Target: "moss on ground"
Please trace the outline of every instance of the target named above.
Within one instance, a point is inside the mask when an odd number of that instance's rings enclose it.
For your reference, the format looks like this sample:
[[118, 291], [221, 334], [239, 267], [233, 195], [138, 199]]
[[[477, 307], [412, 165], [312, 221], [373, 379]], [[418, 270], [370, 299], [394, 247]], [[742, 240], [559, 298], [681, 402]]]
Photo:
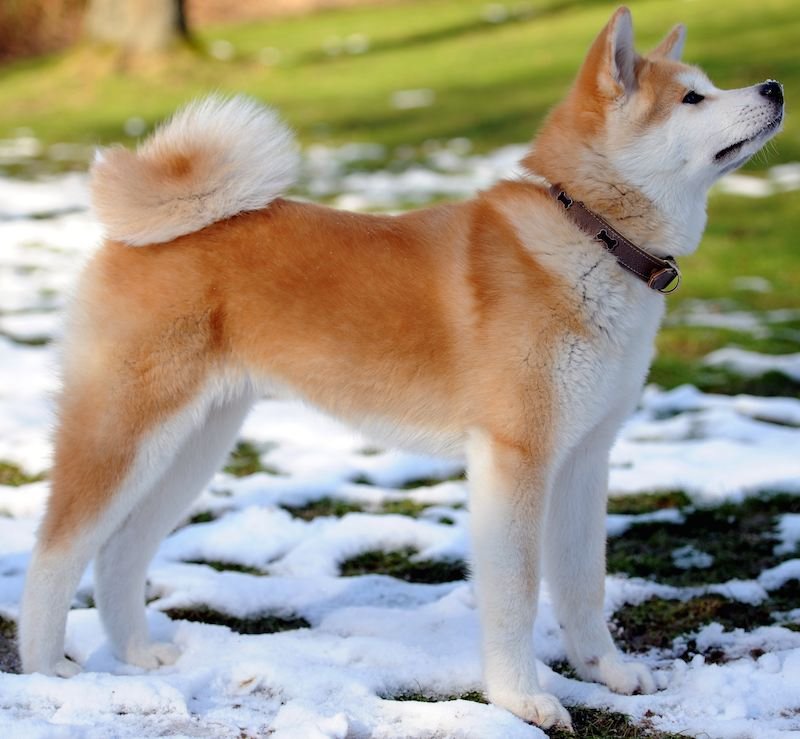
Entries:
[[339, 567], [342, 576], [356, 576], [372, 574], [382, 574], [409, 582], [433, 584], [463, 580], [468, 577], [468, 567], [462, 560], [429, 560], [417, 561], [411, 559], [417, 552], [412, 547], [387, 552], [380, 550], [369, 551], [345, 561]]
[[302, 617], [281, 615], [270, 613], [266, 613], [246, 618], [241, 618], [226, 614], [204, 606], [200, 606], [193, 608], [181, 608], [169, 609], [164, 612], [172, 620], [184, 620], [225, 626], [238, 633], [251, 635], [275, 633], [305, 628], [310, 628], [310, 623]]
[[[627, 529], [622, 536], [609, 538], [607, 551], [608, 571], [628, 574], [678, 586], [701, 585], [756, 577], [764, 570], [774, 566], [793, 555], [776, 555], [773, 550], [778, 542], [776, 534], [777, 519], [780, 514], [800, 511], [800, 497], [785, 495], [775, 495], [770, 497], [749, 499], [740, 504], [727, 503], [715, 508], [684, 511], [685, 521], [679, 527], [673, 524], [653, 522], [636, 524]], [[709, 555], [712, 559], [708, 567], [678, 567], [674, 553], [685, 546]]]

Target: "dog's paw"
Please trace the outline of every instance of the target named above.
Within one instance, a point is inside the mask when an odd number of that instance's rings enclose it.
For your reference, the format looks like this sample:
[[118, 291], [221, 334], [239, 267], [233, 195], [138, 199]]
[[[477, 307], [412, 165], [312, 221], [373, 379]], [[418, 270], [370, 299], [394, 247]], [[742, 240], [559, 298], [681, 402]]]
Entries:
[[570, 732], [573, 731], [570, 715], [557, 698], [549, 693], [542, 692], [523, 694], [514, 692], [498, 691], [489, 694], [489, 698], [492, 703], [509, 711], [526, 721], [531, 722], [544, 729], [558, 727]]
[[152, 642], [142, 646], [132, 647], [127, 650], [124, 656], [124, 660], [130, 664], [149, 670], [156, 669], [162, 666], [170, 665], [177, 661], [181, 654], [180, 649], [170, 642]]
[[618, 654], [610, 654], [593, 661], [589, 661], [581, 672], [585, 679], [605, 684], [614, 692], [629, 695], [635, 693], [648, 694], [656, 692], [657, 688], [656, 682], [649, 667], [639, 662], [624, 662]]
[[69, 678], [78, 674], [82, 671], [82, 667], [74, 661], [65, 657], [54, 664], [51, 671], [47, 673], [58, 677]]

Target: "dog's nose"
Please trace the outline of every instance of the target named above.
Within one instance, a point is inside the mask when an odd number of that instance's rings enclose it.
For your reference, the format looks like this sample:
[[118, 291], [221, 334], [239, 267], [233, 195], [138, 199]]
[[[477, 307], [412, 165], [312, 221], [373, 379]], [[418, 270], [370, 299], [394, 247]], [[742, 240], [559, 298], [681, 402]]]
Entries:
[[759, 87], [759, 94], [773, 101], [774, 103], [779, 105], [783, 103], [783, 89], [781, 84], [774, 80], [768, 80]]

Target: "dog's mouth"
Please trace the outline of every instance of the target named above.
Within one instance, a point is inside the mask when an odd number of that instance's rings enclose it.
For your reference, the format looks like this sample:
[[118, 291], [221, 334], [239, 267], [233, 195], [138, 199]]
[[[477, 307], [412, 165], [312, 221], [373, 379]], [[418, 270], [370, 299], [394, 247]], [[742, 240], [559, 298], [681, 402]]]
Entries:
[[774, 119], [753, 135], [726, 147], [716, 153], [714, 158], [715, 162], [724, 163], [728, 161], [746, 145], [768, 137], [780, 127], [784, 115], [782, 110]]

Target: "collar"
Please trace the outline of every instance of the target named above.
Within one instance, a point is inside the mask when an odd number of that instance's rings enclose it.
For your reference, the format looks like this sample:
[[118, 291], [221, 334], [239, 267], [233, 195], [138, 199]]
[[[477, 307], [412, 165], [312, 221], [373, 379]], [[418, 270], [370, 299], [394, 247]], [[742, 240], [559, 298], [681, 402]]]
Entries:
[[561, 205], [572, 220], [586, 233], [602, 244], [604, 248], [615, 256], [620, 266], [627, 270], [643, 281], [652, 289], [665, 294], [673, 292], [680, 286], [681, 274], [673, 257], [660, 258], [645, 251], [628, 240], [612, 227], [601, 217], [586, 207], [583, 202], [573, 200], [559, 184], [549, 186], [549, 193], [557, 203]]

